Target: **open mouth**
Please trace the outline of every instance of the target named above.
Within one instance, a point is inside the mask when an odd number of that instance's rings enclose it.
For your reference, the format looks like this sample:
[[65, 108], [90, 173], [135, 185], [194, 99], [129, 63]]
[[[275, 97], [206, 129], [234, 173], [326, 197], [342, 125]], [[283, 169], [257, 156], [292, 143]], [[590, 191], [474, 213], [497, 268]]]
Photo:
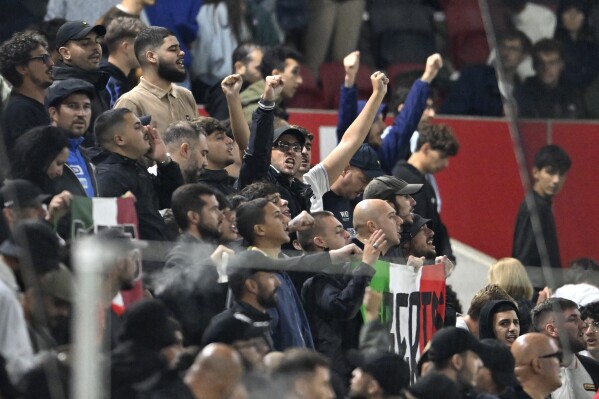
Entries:
[[295, 167], [295, 160], [292, 158], [287, 158], [285, 161], [285, 166], [291, 168]]
[[506, 340], [511, 343], [516, 342], [514, 341], [518, 338], [517, 337], [516, 335], [511, 335], [511, 334], [506, 337]]
[[184, 63], [183, 58], [181, 58], [176, 61], [176, 65], [180, 67], [184, 67]]

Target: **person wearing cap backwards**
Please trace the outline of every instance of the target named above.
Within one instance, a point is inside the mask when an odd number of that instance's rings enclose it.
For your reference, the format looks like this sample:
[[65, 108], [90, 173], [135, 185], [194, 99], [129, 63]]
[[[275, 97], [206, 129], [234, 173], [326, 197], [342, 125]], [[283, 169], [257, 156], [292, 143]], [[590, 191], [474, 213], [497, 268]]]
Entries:
[[514, 398], [515, 391], [520, 385], [514, 373], [515, 365], [515, 361], [508, 347], [496, 339], [491, 339], [487, 338], [481, 340], [482, 350], [480, 355], [483, 365], [479, 370], [476, 376], [476, 391], [480, 393], [491, 395], [505, 399]]
[[534, 331], [542, 333], [548, 336], [557, 343], [562, 352], [561, 366], [560, 373], [563, 384], [552, 393], [552, 399], [577, 398], [593, 398], [599, 386], [599, 364], [593, 359], [577, 353], [585, 349], [584, 333], [586, 326], [576, 303], [567, 299], [552, 297], [535, 306], [531, 312], [532, 324]]
[[102, 56], [101, 42], [107, 30], [101, 25], [91, 25], [83, 21], [68, 21], [59, 28], [56, 37], [56, 47], [61, 59], [53, 68], [53, 80], [65, 80], [73, 78], [81, 79], [93, 85], [95, 90], [91, 105], [91, 122], [84, 142], [85, 147], [94, 146], [93, 133], [93, 128], [96, 118], [103, 112], [110, 109], [109, 104], [105, 99], [107, 95], [105, 88], [109, 78], [107, 73], [100, 71], [100, 63]]
[[186, 77], [186, 71], [183, 61], [184, 53], [176, 36], [168, 29], [157, 26], [143, 28], [135, 39], [134, 46], [135, 55], [141, 67], [143, 75], [138, 85], [130, 91], [122, 95], [114, 104], [114, 108], [127, 108], [139, 116], [151, 114], [154, 126], [160, 135], [164, 134], [167, 128], [172, 122], [181, 121], [192, 121], [199, 115], [195, 101], [191, 91], [173, 83], [182, 83]]
[[[528, 399], [545, 399], [554, 391], [563, 385], [560, 376], [560, 364], [563, 354], [555, 341], [546, 335], [538, 333], [529, 333], [521, 336], [515, 341], [511, 348], [511, 352], [515, 360], [515, 374], [522, 387], [516, 387], [512, 396], [502, 395], [501, 398]], [[573, 396], [570, 398], [577, 398], [580, 396]]]
[[379, 351], [368, 351], [361, 353], [354, 353], [354, 358], [356, 367], [353, 371], [348, 398], [353, 399], [387, 399], [399, 397], [409, 385], [410, 381], [410, 371], [406, 362], [398, 355], [394, 353]]
[[36, 32], [17, 32], [8, 40], [3, 43], [0, 48], [0, 73], [13, 87], [8, 101], [5, 105], [0, 120], [0, 125], [4, 142], [4, 149], [7, 153], [2, 153], [2, 158], [12, 155], [11, 151], [17, 138], [24, 133], [34, 127], [46, 125], [51, 122], [43, 107], [45, 93], [45, 89], [51, 85], [53, 80], [51, 74], [54, 63], [48, 52], [48, 45], [45, 39]]
[[95, 94], [95, 89], [93, 85], [81, 79], [72, 78], [65, 80], [59, 80], [53, 83], [47, 91], [46, 100], [46, 106], [52, 121], [52, 125], [63, 129], [68, 133], [69, 155], [66, 162], [63, 174], [55, 179], [55, 187], [58, 191], [67, 190], [73, 195], [92, 197], [98, 196], [98, 189], [94, 170], [86, 150], [80, 147], [91, 122], [92, 111], [91, 104]]
[[471, 334], [467, 331], [456, 327], [446, 327], [439, 330], [433, 335], [429, 352], [429, 358], [433, 364], [433, 372], [441, 373], [453, 381], [457, 386], [460, 393], [463, 398], [468, 398], [472, 389], [475, 384], [476, 375], [483, 364], [480, 358], [482, 351], [482, 346], [478, 340]]

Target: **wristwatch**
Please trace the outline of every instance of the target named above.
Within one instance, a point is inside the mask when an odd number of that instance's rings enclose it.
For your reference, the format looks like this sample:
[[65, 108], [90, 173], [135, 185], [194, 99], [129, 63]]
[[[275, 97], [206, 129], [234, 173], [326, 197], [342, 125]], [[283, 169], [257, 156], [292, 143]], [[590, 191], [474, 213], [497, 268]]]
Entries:
[[157, 163], [161, 166], [164, 166], [169, 165], [172, 161], [172, 157], [171, 159], [170, 153], [166, 153], [167, 157], [164, 161]]

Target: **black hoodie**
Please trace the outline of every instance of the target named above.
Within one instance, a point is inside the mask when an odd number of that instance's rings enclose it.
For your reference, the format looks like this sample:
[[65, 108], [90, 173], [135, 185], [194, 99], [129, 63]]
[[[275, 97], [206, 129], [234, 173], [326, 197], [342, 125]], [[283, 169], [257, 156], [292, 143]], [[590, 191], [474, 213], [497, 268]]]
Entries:
[[493, 339], [497, 339], [493, 330], [493, 316], [501, 310], [497, 309], [508, 307], [516, 312], [518, 319], [520, 319], [520, 315], [517, 306], [514, 302], [505, 300], [488, 301], [483, 307], [480, 314], [479, 323], [479, 339], [489, 338]]

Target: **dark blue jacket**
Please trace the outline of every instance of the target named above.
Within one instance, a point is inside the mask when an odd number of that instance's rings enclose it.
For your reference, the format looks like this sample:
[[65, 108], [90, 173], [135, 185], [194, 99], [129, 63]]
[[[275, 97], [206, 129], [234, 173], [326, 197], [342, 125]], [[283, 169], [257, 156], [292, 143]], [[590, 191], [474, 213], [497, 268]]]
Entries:
[[187, 44], [191, 43], [195, 40], [199, 28], [196, 19], [197, 15], [202, 4], [202, 0], [164, 0], [155, 3], [153, 6], [145, 7], [144, 10], [148, 18], [153, 26], [161, 26], [167, 28], [173, 32], [179, 41], [181, 49], [185, 52], [184, 63], [187, 68], [191, 67], [192, 60], [192, 56]]
[[[410, 149], [409, 142], [412, 135], [416, 130], [423, 113], [426, 107], [426, 102], [430, 95], [431, 91], [430, 84], [419, 79], [414, 82], [409, 92], [401, 112], [395, 117], [393, 125], [389, 128], [388, 132], [383, 138], [381, 146], [377, 149], [381, 167], [386, 174], [391, 174], [393, 167], [399, 160], [407, 159], [410, 154]], [[339, 109], [337, 131], [338, 140], [340, 140], [347, 129], [357, 116], [357, 87], [347, 88], [342, 85]]]
[[499, 117], [503, 115], [503, 105], [501, 95], [498, 87], [496, 73], [493, 67], [486, 65], [479, 65], [466, 68], [462, 71], [458, 80], [454, 85], [440, 110], [440, 114], [463, 115], [488, 116]]

